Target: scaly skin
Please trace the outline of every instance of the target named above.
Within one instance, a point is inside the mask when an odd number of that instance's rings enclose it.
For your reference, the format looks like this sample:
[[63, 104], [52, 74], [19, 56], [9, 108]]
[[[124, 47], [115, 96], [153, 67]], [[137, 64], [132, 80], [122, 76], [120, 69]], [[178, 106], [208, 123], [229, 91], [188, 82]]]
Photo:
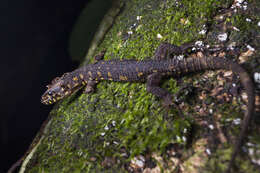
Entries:
[[43, 94], [41, 102], [46, 105], [51, 104], [65, 97], [70, 95], [81, 88], [85, 86], [85, 92], [89, 93], [93, 91], [95, 86], [99, 81], [104, 80], [123, 82], [146, 82], [147, 86], [147, 91], [155, 95], [163, 100], [164, 105], [168, 106], [173, 105], [171, 94], [167, 91], [159, 87], [159, 83], [163, 77], [175, 76], [198, 71], [222, 69], [231, 70], [240, 77], [243, 86], [247, 94], [248, 98], [247, 107], [239, 136], [237, 140], [226, 172], [230, 172], [236, 156], [240, 149], [244, 137], [254, 110], [254, 106], [255, 100], [253, 83], [245, 70], [238, 64], [227, 59], [218, 57], [190, 57], [179, 61], [177, 58], [170, 59], [164, 58], [174, 53], [177, 54], [183, 53], [187, 49], [191, 47], [190, 45], [179, 47], [166, 43], [162, 43], [157, 49], [155, 53], [154, 59], [140, 61], [134, 60], [113, 60], [107, 61], [99, 60], [103, 57], [104, 53], [100, 55], [96, 56], [97, 63], [84, 66], [70, 73], [66, 73], [62, 77], [54, 79], [51, 84], [47, 86], [48, 90]]

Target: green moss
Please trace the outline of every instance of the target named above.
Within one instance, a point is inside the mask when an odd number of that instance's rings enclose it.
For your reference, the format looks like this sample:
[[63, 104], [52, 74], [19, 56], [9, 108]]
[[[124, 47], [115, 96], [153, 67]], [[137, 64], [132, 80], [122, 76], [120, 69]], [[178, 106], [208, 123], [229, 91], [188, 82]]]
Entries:
[[[151, 152], [158, 152], [163, 154], [169, 144], [176, 143], [183, 145], [187, 143], [183, 140], [182, 136], [188, 137], [189, 133], [184, 133], [184, 131], [190, 131], [193, 119], [189, 118], [182, 119], [175, 108], [169, 111], [165, 110], [158, 99], [154, 96], [146, 91], [145, 84], [137, 83], [128, 83], [106, 82], [99, 83], [95, 93], [88, 94], [77, 93], [61, 102], [52, 112], [52, 123], [47, 135], [40, 146], [32, 163], [33, 167], [30, 172], [91, 172], [95, 170], [97, 172], [113, 172], [113, 170], [124, 172], [125, 170], [124, 164], [129, 162], [132, 157]], [[218, 8], [228, 6], [231, 1], [217, 0], [193, 0], [173, 1], [164, 1], [136, 0], [135, 1], [127, 2], [124, 10], [117, 18], [114, 25], [106, 36], [96, 52], [106, 49], [105, 60], [116, 58], [123, 59], [135, 58], [140, 60], [152, 57], [156, 48], [163, 40], [177, 45], [199, 39], [203, 39], [203, 35], [198, 34], [203, 28], [204, 24], [212, 22], [213, 16]], [[179, 90], [177, 83], [173, 78], [164, 82], [163, 87], [168, 89], [170, 92], [175, 93]], [[185, 109], [185, 114], [188, 115], [193, 112], [194, 102]], [[222, 113], [229, 109], [231, 105], [227, 104], [227, 109], [219, 110]], [[105, 167], [111, 162], [109, 169]], [[159, 33], [163, 38], [158, 38]], [[104, 158], [109, 158], [110, 162]], [[38, 159], [41, 164], [37, 164]], [[138, 15], [141, 19], [137, 20]], [[231, 20], [236, 21], [236, 18]]]

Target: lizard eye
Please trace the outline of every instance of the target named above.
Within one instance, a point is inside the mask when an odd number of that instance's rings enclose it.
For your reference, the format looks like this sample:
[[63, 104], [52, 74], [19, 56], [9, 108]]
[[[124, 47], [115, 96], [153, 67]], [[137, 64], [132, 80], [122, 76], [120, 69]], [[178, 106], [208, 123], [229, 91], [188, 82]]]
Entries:
[[54, 84], [61, 79], [59, 78], [61, 77], [57, 77], [55, 78], [50, 82], [53, 84]]

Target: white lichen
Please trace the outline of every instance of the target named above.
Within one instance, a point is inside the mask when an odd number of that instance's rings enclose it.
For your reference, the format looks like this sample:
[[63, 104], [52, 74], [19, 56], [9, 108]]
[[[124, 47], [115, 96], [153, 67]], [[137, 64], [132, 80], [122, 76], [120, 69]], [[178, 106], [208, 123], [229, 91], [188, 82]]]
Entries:
[[255, 72], [254, 75], [254, 79], [255, 83], [256, 83], [260, 84], [260, 72]]
[[251, 22], [252, 20], [248, 18], [246, 18], [247, 23], [248, 22]]
[[128, 31], [128, 33], [127, 31], [128, 35], [132, 35], [133, 33], [133, 31]]
[[205, 46], [204, 45], [203, 41], [197, 41], [196, 40], [195, 45], [199, 47]]
[[184, 136], [182, 136], [183, 143], [184, 142], [188, 141], [186, 140], [188, 139]]
[[112, 126], [116, 126], [116, 121], [113, 120], [112, 122]]
[[159, 33], [158, 32], [157, 37], [158, 39], [162, 39], [164, 37]]
[[141, 156], [135, 157], [131, 160], [131, 165], [137, 168], [143, 168], [145, 165], [145, 160], [144, 156], [140, 155]]
[[252, 46], [248, 45], [247, 44], [247, 48], [252, 51], [256, 51], [255, 50]]
[[207, 148], [206, 151], [207, 154], [210, 155], [211, 155], [211, 152], [209, 148]]
[[235, 119], [234, 118], [233, 123], [236, 125], [240, 125], [241, 123], [241, 119], [239, 118]]
[[228, 37], [227, 33], [223, 33], [221, 34], [220, 34], [217, 36], [219, 41], [223, 41], [222, 42], [226, 41]]
[[137, 18], [137, 20], [141, 20], [142, 16], [137, 16], [136, 20]]
[[210, 124], [208, 127], [212, 130], [214, 129], [214, 125]]
[[106, 130], [109, 130], [109, 127], [107, 125], [103, 128]]
[[99, 135], [104, 136], [105, 136], [105, 132], [103, 132]]
[[200, 31], [199, 34], [204, 35], [205, 35], [207, 31], [208, 30], [204, 29]]
[[236, 31], [240, 31], [238, 28], [233, 26], [233, 29]]

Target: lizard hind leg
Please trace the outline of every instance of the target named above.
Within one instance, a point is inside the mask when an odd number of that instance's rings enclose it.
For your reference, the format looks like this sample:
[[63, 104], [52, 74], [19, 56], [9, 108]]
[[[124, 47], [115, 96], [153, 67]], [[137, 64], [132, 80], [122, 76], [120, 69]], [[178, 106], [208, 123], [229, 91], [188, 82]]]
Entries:
[[162, 42], [164, 43], [161, 43], [155, 51], [154, 58], [155, 59], [161, 60], [162, 59], [169, 58], [173, 55], [178, 55], [183, 54], [189, 49], [193, 47], [194, 47], [194, 43], [186, 43], [180, 46], [177, 46], [166, 42]]

